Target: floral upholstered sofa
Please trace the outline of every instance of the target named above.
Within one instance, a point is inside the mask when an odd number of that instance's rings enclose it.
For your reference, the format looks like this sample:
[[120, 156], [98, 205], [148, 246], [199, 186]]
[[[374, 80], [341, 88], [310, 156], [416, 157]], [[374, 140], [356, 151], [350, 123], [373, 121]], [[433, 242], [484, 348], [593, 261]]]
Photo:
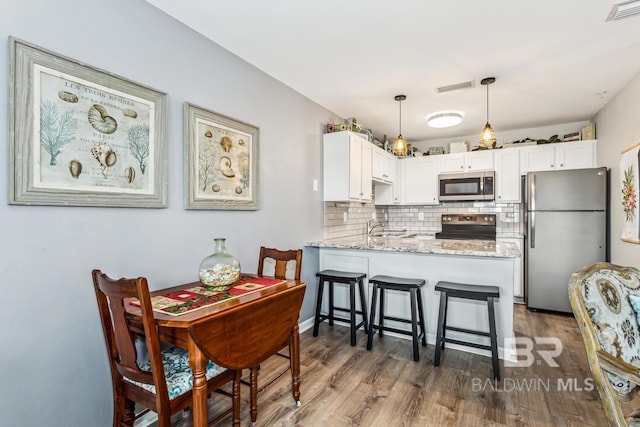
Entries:
[[572, 309], [581, 331], [592, 375], [600, 396], [605, 414], [611, 426], [640, 426], [640, 411], [624, 416], [620, 403], [631, 399], [640, 382], [640, 329], [638, 320], [640, 313], [640, 272], [637, 268], [619, 266], [603, 262], [589, 265], [572, 275], [569, 282], [569, 293]]

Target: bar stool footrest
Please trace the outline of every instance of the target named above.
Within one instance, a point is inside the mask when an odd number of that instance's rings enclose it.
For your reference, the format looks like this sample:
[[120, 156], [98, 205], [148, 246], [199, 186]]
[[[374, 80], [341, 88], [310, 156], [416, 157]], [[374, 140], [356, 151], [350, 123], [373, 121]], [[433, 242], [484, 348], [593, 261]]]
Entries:
[[488, 337], [491, 337], [491, 334], [488, 332], [479, 331], [456, 327], [447, 326], [444, 328], [448, 331], [454, 331], [466, 333], [471, 334]]
[[465, 341], [448, 338], [443, 338], [443, 342], [473, 347], [475, 348], [487, 350], [491, 351], [492, 349], [490, 345], [487, 345], [481, 344]]
[[[409, 331], [395, 328], [387, 326], [381, 326], [377, 325], [373, 327], [375, 328], [374, 332], [375, 334], [375, 330], [380, 330], [388, 332], [394, 332], [394, 333], [406, 335], [413, 336], [413, 335], [412, 331]], [[417, 340], [420, 340], [424, 335], [424, 333], [420, 332], [417, 337]], [[410, 321], [407, 323], [411, 323]]]

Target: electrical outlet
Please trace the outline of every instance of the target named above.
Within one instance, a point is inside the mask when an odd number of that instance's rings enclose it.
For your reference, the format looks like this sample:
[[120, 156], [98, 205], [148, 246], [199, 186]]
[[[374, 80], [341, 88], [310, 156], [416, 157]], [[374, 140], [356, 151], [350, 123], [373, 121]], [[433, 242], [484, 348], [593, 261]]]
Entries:
[[423, 221], [424, 219], [424, 214], [423, 212], [419, 212], [418, 215], [418, 220]]
[[384, 216], [385, 221], [389, 220], [388, 219], [388, 215], [385, 211]]
[[343, 222], [345, 222], [346, 223], [348, 219], [348, 213], [345, 211], [343, 214]]
[[372, 212], [371, 217], [372, 220], [375, 220], [377, 217], [375, 212]]
[[318, 181], [317, 179], [313, 179], [313, 191], [317, 192], [318, 190]]

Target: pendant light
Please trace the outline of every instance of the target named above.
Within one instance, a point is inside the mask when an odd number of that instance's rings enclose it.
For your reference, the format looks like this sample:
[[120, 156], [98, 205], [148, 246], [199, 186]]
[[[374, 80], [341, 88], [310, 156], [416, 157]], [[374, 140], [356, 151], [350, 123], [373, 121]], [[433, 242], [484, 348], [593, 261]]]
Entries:
[[397, 95], [393, 98], [399, 102], [399, 135], [395, 142], [394, 141], [393, 150], [394, 154], [398, 156], [406, 156], [408, 149], [406, 141], [401, 134], [401, 102], [407, 99], [405, 95]]
[[481, 84], [487, 86], [487, 121], [482, 133], [482, 137], [479, 143], [481, 147], [490, 149], [495, 147], [496, 139], [495, 133], [490, 124], [489, 123], [489, 85], [495, 82], [495, 77], [488, 77], [481, 80]]

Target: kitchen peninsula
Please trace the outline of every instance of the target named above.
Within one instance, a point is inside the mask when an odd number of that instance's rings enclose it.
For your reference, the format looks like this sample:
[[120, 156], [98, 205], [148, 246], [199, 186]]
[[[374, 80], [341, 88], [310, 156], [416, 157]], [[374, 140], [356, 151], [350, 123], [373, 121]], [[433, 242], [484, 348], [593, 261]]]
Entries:
[[[505, 348], [505, 338], [513, 338], [513, 285], [516, 272], [515, 262], [521, 256], [518, 248], [512, 243], [478, 240], [444, 240], [434, 239], [430, 236], [418, 235], [383, 237], [373, 237], [364, 234], [306, 243], [306, 246], [319, 248], [319, 268], [366, 273], [369, 278], [377, 274], [424, 279], [427, 283], [422, 294], [425, 313], [428, 344], [434, 344], [437, 323], [439, 295], [434, 289], [436, 282], [442, 281], [499, 286], [500, 298], [496, 300], [496, 322], [500, 359], [516, 360], [515, 349], [508, 345], [513, 341], [506, 342], [509, 348]], [[452, 299], [449, 305], [448, 325], [488, 331], [488, 318], [485, 304], [478, 301]], [[408, 318], [410, 311], [409, 302], [397, 293], [387, 292], [386, 312], [391, 316]], [[348, 306], [347, 288], [336, 287], [335, 296], [337, 305]], [[447, 334], [452, 338], [461, 338], [479, 343], [485, 343], [482, 338], [452, 331]], [[490, 354], [486, 351], [448, 345], [461, 350]], [[408, 329], [407, 324], [393, 323], [398, 329]], [[367, 287], [367, 300], [370, 306], [371, 287]]]

